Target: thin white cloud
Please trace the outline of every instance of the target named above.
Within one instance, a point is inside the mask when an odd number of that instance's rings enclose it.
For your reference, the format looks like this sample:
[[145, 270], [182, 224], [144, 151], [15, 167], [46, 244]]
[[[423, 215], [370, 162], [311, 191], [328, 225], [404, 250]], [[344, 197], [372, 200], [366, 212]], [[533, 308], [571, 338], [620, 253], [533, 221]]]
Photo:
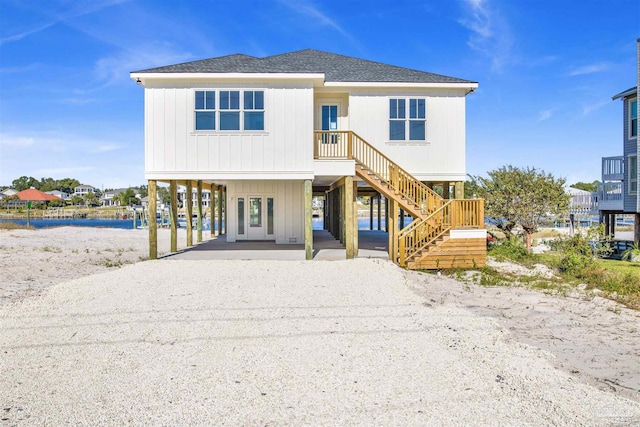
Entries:
[[40, 64], [36, 63], [35, 63], [23, 66], [5, 67], [0, 68], [0, 73], [4, 74], [17, 73], [23, 73], [28, 71], [32, 71], [40, 66]]
[[[78, 17], [94, 13], [106, 8], [126, 2], [131, 0], [104, 0], [100, 1], [93, 1], [89, 2], [81, 1], [76, 1], [70, 2], [71, 8], [63, 12], [57, 13], [53, 13], [47, 14], [43, 8], [38, 7], [37, 12], [49, 15], [49, 20], [45, 23], [9, 36], [4, 37], [0, 39], [0, 45], [21, 40], [31, 35], [45, 30], [59, 23]], [[23, 4], [29, 6], [28, 1]]]
[[589, 104], [583, 105], [582, 110], [582, 114], [585, 116], [593, 112], [606, 105], [610, 105], [610, 100], [606, 99], [601, 101], [600, 101]]
[[593, 64], [580, 67], [574, 69], [567, 74], [570, 76], [576, 76], [588, 74], [596, 73], [608, 70], [610, 68], [610, 64], [606, 62], [601, 63]]
[[99, 100], [83, 96], [79, 96], [81, 97], [71, 97], [60, 99], [58, 99], [54, 102], [65, 105], [82, 106], [86, 105], [91, 104], [98, 101]]
[[305, 15], [313, 20], [312, 22], [317, 22], [325, 26], [332, 28], [343, 36], [359, 49], [363, 49], [354, 36], [347, 31], [336, 21], [324, 13], [308, 1], [300, 0], [280, 0], [280, 3], [301, 14]]
[[56, 24], [59, 21], [52, 21], [42, 25], [38, 26], [34, 28], [9, 36], [0, 39], [0, 45], [21, 40], [26, 37], [30, 35], [35, 34], [42, 31], [47, 29]]
[[97, 146], [96, 149], [97, 152], [108, 152], [118, 150], [122, 147], [118, 144], [106, 143], [108, 144], [102, 144]]
[[552, 108], [550, 109], [544, 110], [540, 112], [538, 118], [538, 122], [539, 122], [550, 119], [552, 116], [553, 112], [555, 109], [556, 108]]
[[119, 82], [129, 81], [129, 73], [136, 70], [183, 62], [193, 59], [193, 55], [188, 52], [181, 52], [173, 51], [167, 48], [156, 48], [148, 47], [139, 51], [121, 51], [116, 56], [112, 56], [99, 59], [94, 66], [96, 80], [104, 85], [110, 85]]
[[472, 32], [467, 42], [469, 47], [490, 59], [492, 71], [499, 72], [509, 63], [512, 62], [512, 54], [513, 38], [510, 27], [500, 12], [496, 9], [491, 7], [488, 0], [463, 0], [465, 16], [458, 22]]
[[66, 175], [71, 176], [78, 173], [91, 171], [96, 168], [89, 166], [67, 166], [69, 167], [55, 168], [47, 168], [39, 169], [32, 171], [32, 174], [38, 176], [61, 176]]
[[2, 134], [0, 137], [0, 146], [10, 148], [24, 148], [32, 146], [35, 142], [34, 138], [30, 137], [18, 136]]

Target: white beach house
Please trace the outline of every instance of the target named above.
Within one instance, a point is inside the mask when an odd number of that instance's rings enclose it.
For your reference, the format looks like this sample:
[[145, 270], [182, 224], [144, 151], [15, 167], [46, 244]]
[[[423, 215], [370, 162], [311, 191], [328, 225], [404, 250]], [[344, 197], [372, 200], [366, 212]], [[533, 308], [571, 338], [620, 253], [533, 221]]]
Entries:
[[[359, 191], [375, 192], [388, 200], [390, 218], [397, 218], [400, 209], [417, 219], [405, 230], [398, 230], [396, 220], [389, 229], [390, 259], [413, 268], [484, 265], [486, 255], [482, 200], [462, 200], [465, 175], [465, 99], [477, 86], [476, 82], [310, 49], [261, 58], [238, 54], [132, 72], [130, 77], [144, 88], [145, 177], [149, 182], [150, 210], [155, 204], [156, 182], [169, 182], [172, 196], [177, 200], [177, 185], [185, 185], [187, 197], [194, 188], [218, 191], [226, 207], [226, 241], [253, 240], [273, 240], [276, 244], [305, 243], [308, 259], [312, 254], [311, 196], [322, 195], [325, 199], [325, 227], [345, 245], [349, 259], [357, 253], [357, 215], [354, 201]], [[154, 257], [155, 231], [150, 227], [150, 256]]]

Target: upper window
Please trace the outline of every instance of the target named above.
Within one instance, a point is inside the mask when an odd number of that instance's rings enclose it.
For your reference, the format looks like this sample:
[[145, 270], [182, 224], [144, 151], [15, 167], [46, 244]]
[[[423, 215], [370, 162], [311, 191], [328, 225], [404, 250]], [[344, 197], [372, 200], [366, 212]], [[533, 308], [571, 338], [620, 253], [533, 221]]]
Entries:
[[240, 130], [240, 91], [220, 91], [220, 130]]
[[264, 130], [264, 91], [244, 91], [244, 130]]
[[637, 156], [629, 156], [629, 193], [636, 194], [638, 190], [638, 160]]
[[195, 111], [196, 115], [195, 130], [214, 130], [227, 131], [248, 130], [264, 130], [264, 91], [221, 90], [216, 93], [216, 91], [195, 91]]
[[195, 91], [195, 101], [196, 119], [195, 130], [216, 130], [215, 123], [216, 123], [215, 116], [215, 91]]
[[630, 114], [629, 131], [630, 137], [638, 137], [638, 101], [637, 99], [630, 102]]
[[[426, 141], [426, 100], [421, 98], [411, 98], [407, 99], [401, 98], [391, 98], [389, 104], [390, 108], [389, 119], [389, 137], [391, 141]], [[408, 116], [407, 113], [407, 102], [409, 107]]]

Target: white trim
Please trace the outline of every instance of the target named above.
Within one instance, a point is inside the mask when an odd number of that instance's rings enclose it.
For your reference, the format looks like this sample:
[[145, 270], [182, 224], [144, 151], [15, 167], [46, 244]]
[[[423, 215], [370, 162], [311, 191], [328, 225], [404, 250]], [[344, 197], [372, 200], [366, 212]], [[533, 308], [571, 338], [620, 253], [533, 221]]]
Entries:
[[[387, 97], [387, 104], [389, 107], [388, 111], [390, 111], [390, 100], [405, 100], [405, 117], [392, 119], [391, 117], [387, 117], [387, 136], [390, 136], [390, 123], [392, 120], [397, 121], [403, 121], [405, 129], [405, 139], [401, 140], [388, 140], [387, 144], [403, 144], [428, 145], [427, 118], [427, 105], [428, 97], [424, 96], [416, 96], [412, 95], [404, 96], [395, 96], [391, 95]], [[425, 115], [424, 119], [417, 118], [413, 119], [410, 118], [410, 104], [413, 99], [417, 100], [424, 99], [424, 109]], [[424, 139], [416, 139], [414, 140], [410, 139], [410, 121], [424, 121]]]
[[486, 239], [487, 235], [486, 229], [461, 229], [455, 230], [455, 229], [450, 231], [450, 239]]
[[355, 175], [355, 161], [348, 159], [314, 159], [314, 166], [315, 176], [351, 176]]
[[[628, 158], [628, 180], [629, 184], [628, 189], [628, 195], [638, 195], [638, 184], [639, 182], [638, 177], [639, 173], [638, 168], [638, 155], [629, 155]], [[634, 180], [630, 174], [632, 173], [631, 166], [635, 160], [636, 177]], [[632, 191], [631, 185], [634, 181], [636, 185], [636, 190]]]
[[638, 109], [638, 98], [630, 98], [627, 100], [628, 104], [628, 115], [627, 119], [628, 127], [628, 134], [627, 136], [629, 140], [638, 139], [638, 135], [631, 135], [632, 127], [632, 109], [631, 104], [636, 101], [636, 115], [637, 113], [636, 122], [636, 134], [640, 129], [640, 121], [638, 120], [640, 115]]
[[473, 90], [478, 88], [478, 83], [420, 83], [398, 82], [325, 82], [323, 86], [330, 87], [371, 87], [382, 88], [387, 87], [398, 88], [402, 87], [415, 88], [442, 88], [465, 89]]
[[144, 85], [145, 80], [192, 80], [196, 79], [217, 80], [225, 79], [250, 80], [256, 80], [260, 79], [271, 80], [320, 80], [324, 81], [325, 76], [324, 73], [213, 73], [192, 73], [188, 72], [180, 73], [153, 73], [135, 72], [130, 74], [130, 78], [135, 81], [139, 78]]
[[313, 171], [268, 172], [260, 171], [245, 171], [241, 172], [231, 171], [218, 171], [214, 172], [192, 171], [182, 171], [178, 172], [170, 171], [145, 171], [145, 180], [205, 180], [209, 181], [232, 180], [304, 180], [309, 179], [313, 180], [314, 176]]

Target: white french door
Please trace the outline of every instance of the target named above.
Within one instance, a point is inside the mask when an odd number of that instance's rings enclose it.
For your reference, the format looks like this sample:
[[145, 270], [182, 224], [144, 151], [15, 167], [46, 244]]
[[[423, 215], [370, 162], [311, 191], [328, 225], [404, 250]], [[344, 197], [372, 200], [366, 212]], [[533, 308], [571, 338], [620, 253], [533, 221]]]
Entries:
[[274, 224], [275, 222], [275, 205], [273, 196], [251, 195], [243, 195], [237, 197], [237, 240], [275, 240]]

